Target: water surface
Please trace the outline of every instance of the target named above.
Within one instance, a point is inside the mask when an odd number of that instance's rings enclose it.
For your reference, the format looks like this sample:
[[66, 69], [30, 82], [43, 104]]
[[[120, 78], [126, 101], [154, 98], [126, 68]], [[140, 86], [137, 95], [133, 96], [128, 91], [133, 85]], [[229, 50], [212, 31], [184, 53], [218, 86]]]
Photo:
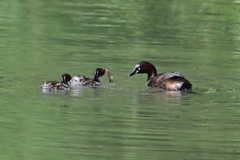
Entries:
[[[239, 80], [240, 52], [239, 1], [216, 0], [204, 1], [193, 0], [189, 1], [166, 0], [154, 1], [113, 1], [109, 0], [93, 1], [66, 1], [62, 0], [45, 2], [41, 1], [14, 1], [1, 2], [0, 18], [1, 24], [0, 29], [1, 67], [0, 83], [1, 105], [0, 122], [1, 127], [0, 136], [0, 159], [7, 159], [137, 159], [180, 159], [191, 160], [228, 159], [235, 160], [239, 159], [240, 146], [238, 143], [240, 139]], [[147, 75], [141, 74], [128, 77], [135, 64], [143, 60], [151, 62], [156, 66], [158, 73], [176, 71], [181, 72], [194, 85], [193, 92], [182, 92], [160, 91], [155, 89], [147, 88], [145, 84]], [[66, 72], [72, 75], [81, 74], [91, 78], [93, 70], [98, 67], [110, 68], [114, 78], [114, 84], [110, 84], [106, 75], [100, 78], [103, 85], [98, 87], [75, 87], [71, 90], [46, 93], [38, 89], [42, 82], [50, 80], [59, 80], [60, 75]]]

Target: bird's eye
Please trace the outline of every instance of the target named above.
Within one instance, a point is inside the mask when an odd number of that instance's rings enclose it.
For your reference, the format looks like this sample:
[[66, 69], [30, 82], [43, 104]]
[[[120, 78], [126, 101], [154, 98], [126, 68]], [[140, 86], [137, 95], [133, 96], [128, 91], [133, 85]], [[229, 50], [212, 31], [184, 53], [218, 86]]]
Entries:
[[138, 68], [139, 71], [141, 68]]

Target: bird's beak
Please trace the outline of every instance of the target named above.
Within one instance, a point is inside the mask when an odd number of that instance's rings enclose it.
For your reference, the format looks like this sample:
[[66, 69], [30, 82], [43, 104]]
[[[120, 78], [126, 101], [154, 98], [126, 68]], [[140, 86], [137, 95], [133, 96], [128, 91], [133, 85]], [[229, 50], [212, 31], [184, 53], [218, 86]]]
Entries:
[[104, 73], [109, 72], [109, 69], [105, 69]]
[[131, 76], [136, 74], [136, 70], [133, 70], [128, 76], [130, 77]]

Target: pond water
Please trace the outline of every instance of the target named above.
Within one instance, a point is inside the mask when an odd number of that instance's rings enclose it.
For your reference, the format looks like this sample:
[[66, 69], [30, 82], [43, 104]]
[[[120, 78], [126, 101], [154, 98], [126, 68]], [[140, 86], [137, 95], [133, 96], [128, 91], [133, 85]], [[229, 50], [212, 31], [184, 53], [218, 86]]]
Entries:
[[[0, 117], [0, 159], [36, 159], [72, 159], [88, 160], [93, 159], [130, 159], [143, 160], [147, 159], [192, 160], [227, 159], [238, 160], [240, 151], [240, 81], [240, 0], [214, 0], [155, 0], [151, 1], [141, 0], [136, 1], [114, 0], [95, 0], [21, 1], [0, 1], [0, 31], [1, 64], [0, 69], [0, 104], [1, 108]], [[158, 73], [176, 71], [181, 72], [194, 86], [192, 92], [179, 92], [161, 91], [146, 87], [146, 81], [147, 75], [143, 74], [128, 77], [135, 64], [143, 60], [151, 62], [156, 66]], [[72, 75], [82, 74], [90, 78], [94, 69], [100, 67], [110, 69], [114, 77], [114, 84], [109, 84], [107, 74], [100, 78], [102, 86], [92, 88], [86, 87], [75, 87], [71, 90], [45, 93], [38, 89], [41, 83], [50, 80], [59, 80], [60, 75], [66, 72]]]

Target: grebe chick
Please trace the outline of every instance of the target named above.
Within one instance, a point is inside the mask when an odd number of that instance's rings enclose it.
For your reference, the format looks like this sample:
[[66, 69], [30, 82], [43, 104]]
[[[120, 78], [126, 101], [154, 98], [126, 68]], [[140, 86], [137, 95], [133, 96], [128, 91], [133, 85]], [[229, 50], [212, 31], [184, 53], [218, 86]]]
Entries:
[[68, 82], [69, 81], [73, 78], [67, 73], [63, 73], [65, 74], [62, 74], [60, 78], [60, 82], [56, 81], [48, 81], [44, 83], [40, 86], [40, 89], [57, 90], [65, 90], [70, 89]]

